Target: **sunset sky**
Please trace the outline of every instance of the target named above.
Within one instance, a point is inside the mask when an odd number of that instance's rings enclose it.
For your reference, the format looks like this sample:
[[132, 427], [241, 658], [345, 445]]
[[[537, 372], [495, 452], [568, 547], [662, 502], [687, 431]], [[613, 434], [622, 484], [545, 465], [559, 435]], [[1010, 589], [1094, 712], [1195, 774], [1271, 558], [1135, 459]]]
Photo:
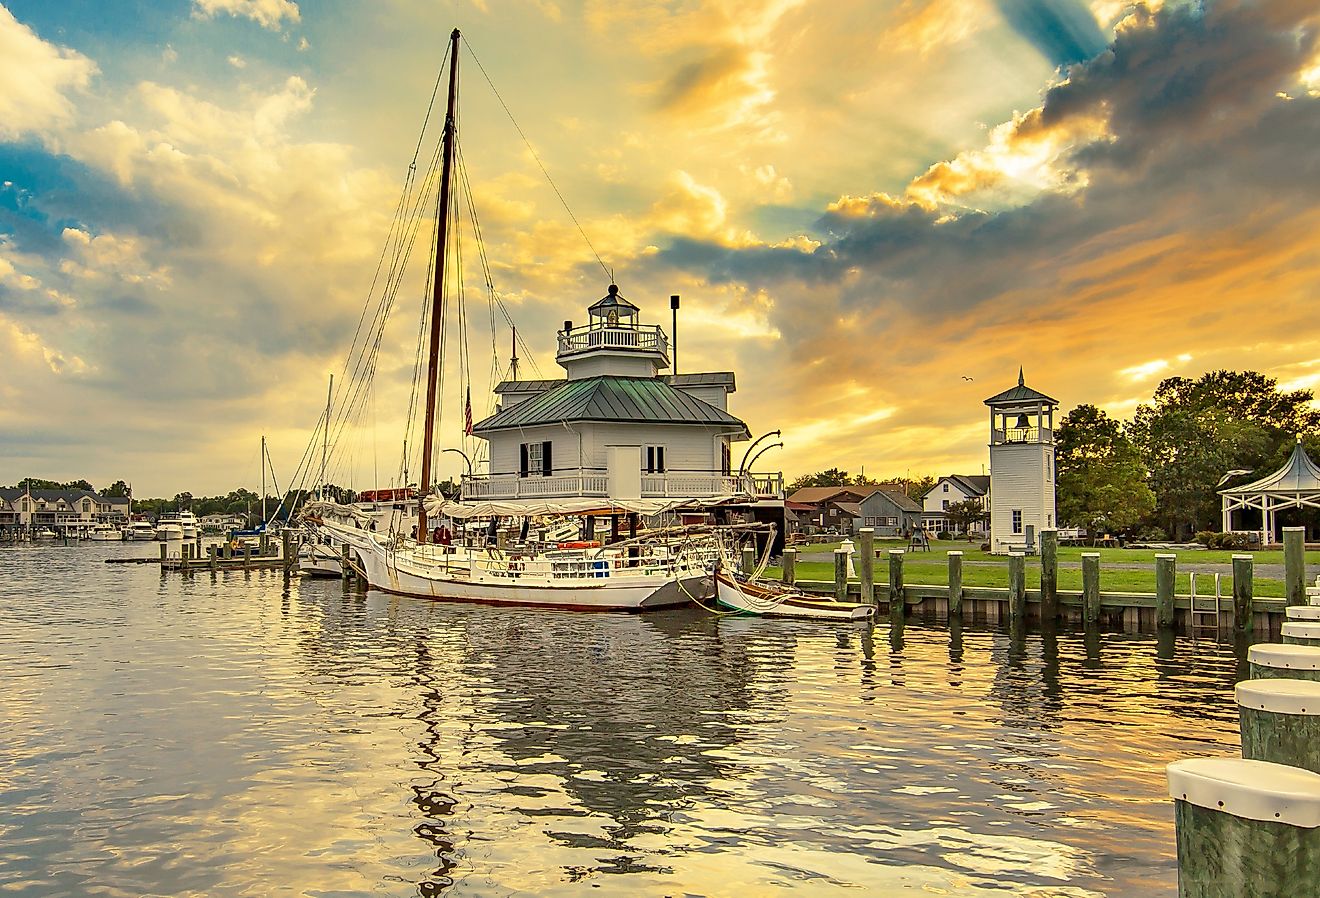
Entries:
[[[1020, 364], [1030, 385], [1072, 406], [1092, 402], [1124, 418], [1167, 376], [1223, 368], [1263, 370], [1289, 388], [1320, 386], [1320, 6], [1312, 0], [1131, 5], [1111, 0], [677, 0], [673, 2], [350, 0], [0, 0], [0, 483], [26, 477], [132, 481], [138, 496], [222, 492], [259, 483], [258, 438], [268, 435], [277, 474], [291, 475], [324, 403], [327, 375], [342, 371], [452, 27], [459, 27], [627, 298], [668, 329], [668, 295], [681, 293], [680, 370], [736, 370], [732, 409], [756, 433], [782, 427], [786, 448], [762, 459], [792, 475], [834, 466], [875, 476], [979, 472], [987, 462], [985, 398], [1015, 383]], [[545, 377], [554, 377], [553, 330], [605, 293], [608, 279], [465, 48], [460, 135], [495, 282]], [[360, 487], [395, 476], [416, 342], [420, 273], [402, 289], [386, 338], [369, 420], [339, 448], [336, 478]], [[475, 288], [471, 328], [476, 416], [488, 409], [490, 339], [485, 297]], [[462, 414], [450, 401], [441, 435], [452, 443]], [[442, 455], [442, 476], [462, 464]]]

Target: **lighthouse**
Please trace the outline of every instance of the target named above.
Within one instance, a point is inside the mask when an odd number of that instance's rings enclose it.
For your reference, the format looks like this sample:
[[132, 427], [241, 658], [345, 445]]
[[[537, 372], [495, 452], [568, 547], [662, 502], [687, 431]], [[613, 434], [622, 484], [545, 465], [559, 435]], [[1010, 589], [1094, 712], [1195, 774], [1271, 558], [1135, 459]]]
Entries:
[[1041, 530], [1056, 528], [1056, 511], [1054, 437], [1056, 400], [1026, 385], [1021, 368], [1017, 385], [984, 401], [990, 412], [990, 548], [992, 552], [1036, 551]]

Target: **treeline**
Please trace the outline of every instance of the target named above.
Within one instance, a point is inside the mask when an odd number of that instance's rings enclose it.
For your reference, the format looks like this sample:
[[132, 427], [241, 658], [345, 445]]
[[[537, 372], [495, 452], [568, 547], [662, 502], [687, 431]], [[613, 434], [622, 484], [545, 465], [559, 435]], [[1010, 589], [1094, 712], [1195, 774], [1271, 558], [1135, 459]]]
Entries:
[[[1203, 532], [1221, 530], [1221, 489], [1250, 482], [1273, 472], [1285, 463], [1299, 436], [1312, 458], [1320, 454], [1320, 413], [1313, 407], [1311, 390], [1280, 391], [1276, 380], [1257, 373], [1217, 370], [1194, 379], [1175, 377], [1160, 382], [1150, 403], [1138, 405], [1131, 420], [1114, 419], [1092, 404], [1077, 406], [1063, 418], [1056, 433], [1057, 501], [1059, 522], [1098, 532], [1184, 540]], [[1316, 525], [1316, 512], [1281, 514], [1280, 523]], [[1259, 521], [1243, 521], [1238, 527], [1259, 526]]]
[[[21, 480], [14, 486], [19, 489], [39, 489], [86, 490], [107, 497], [132, 497], [133, 514], [143, 514], [154, 519], [164, 512], [190, 510], [199, 517], [216, 514], [242, 515], [255, 525], [262, 517], [262, 498], [258, 493], [242, 488], [235, 489], [224, 495], [210, 496], [195, 496], [190, 492], [180, 492], [169, 498], [163, 497], [156, 498], [131, 496], [131, 487], [123, 480], [98, 490], [86, 480], [64, 482], [30, 477]], [[286, 519], [298, 510], [309, 497], [307, 491], [290, 491], [283, 496], [266, 494], [266, 515], [271, 518]], [[341, 502], [357, 501], [356, 491], [331, 484], [326, 487], [327, 496]]]
[[872, 487], [877, 486], [905, 493], [908, 497], [918, 500], [935, 485], [936, 477], [929, 475], [875, 480], [863, 474], [851, 475], [846, 471], [835, 467], [799, 477], [786, 487], [789, 494], [806, 487], [834, 486], [853, 486]]

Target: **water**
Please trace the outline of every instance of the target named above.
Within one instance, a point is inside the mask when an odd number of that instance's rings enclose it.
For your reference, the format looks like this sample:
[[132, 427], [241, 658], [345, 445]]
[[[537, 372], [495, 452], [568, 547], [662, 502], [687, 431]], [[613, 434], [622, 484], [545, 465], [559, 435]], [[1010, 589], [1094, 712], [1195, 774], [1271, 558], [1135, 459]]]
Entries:
[[1210, 642], [1064, 633], [1054, 638], [912, 622], [899, 640], [888, 629], [713, 617], [695, 610], [646, 615], [587, 615], [451, 605], [346, 590], [338, 581], [300, 582], [269, 573], [161, 577], [153, 566], [102, 564], [103, 557], [155, 553], [154, 544], [0, 548], [0, 893], [39, 896], [649, 895], [904, 894], [1063, 896], [1176, 894], [1174, 836], [1163, 766], [1177, 757], [1236, 753], [1235, 656]]

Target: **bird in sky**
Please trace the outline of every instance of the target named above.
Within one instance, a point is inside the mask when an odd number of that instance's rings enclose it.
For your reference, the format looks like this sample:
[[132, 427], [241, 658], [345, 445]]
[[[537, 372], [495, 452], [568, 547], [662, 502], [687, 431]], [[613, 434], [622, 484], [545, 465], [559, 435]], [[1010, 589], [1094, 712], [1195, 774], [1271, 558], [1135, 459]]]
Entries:
[[963, 377], [962, 375], [962, 380], [971, 382], [973, 379], [972, 377], [964, 375]]

